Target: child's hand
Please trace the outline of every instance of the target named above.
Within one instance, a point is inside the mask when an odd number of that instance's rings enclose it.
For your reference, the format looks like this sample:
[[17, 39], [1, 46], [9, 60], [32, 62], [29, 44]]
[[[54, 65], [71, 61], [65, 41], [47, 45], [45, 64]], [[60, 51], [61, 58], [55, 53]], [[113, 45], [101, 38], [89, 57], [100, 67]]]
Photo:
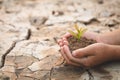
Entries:
[[110, 51], [109, 49], [109, 45], [107, 44], [100, 43], [96, 43], [94, 44], [93, 44], [84, 48], [78, 49], [74, 51], [71, 53], [68, 46], [67, 45], [63, 45], [61, 48], [61, 53], [64, 58], [65, 59], [67, 64], [75, 66], [88, 67], [92, 67], [108, 61], [112, 60], [114, 56], [115, 55], [111, 54], [112, 53], [108, 51]]
[[96, 40], [98, 43], [93, 44], [88, 46], [84, 48], [82, 48], [75, 50], [71, 53], [69, 49], [68, 44], [69, 44], [67, 40], [68, 37], [73, 36], [69, 33], [66, 33], [62, 38], [58, 40], [58, 44], [60, 45], [61, 49], [61, 53], [62, 55], [65, 59], [67, 64], [68, 64], [76, 66], [88, 67], [92, 67], [103, 63], [108, 61], [115, 60], [120, 60], [120, 46], [118, 45], [119, 46], [115, 45], [108, 45], [111, 44], [120, 44], [120, 40], [119, 36], [120, 28], [119, 30], [109, 33], [108, 32], [105, 36], [104, 34], [100, 35], [96, 33], [90, 32], [88, 32], [88, 31], [84, 33], [83, 37], [87, 37], [85, 38]]
[[59, 46], [63, 46], [64, 44], [68, 45], [69, 44], [67, 40], [67, 38], [68, 38], [73, 35], [69, 34], [71, 33], [66, 33], [66, 34], [62, 36], [62, 38], [57, 41], [59, 45]]
[[69, 34], [71, 33], [66, 33], [62, 38], [58, 40], [58, 44], [60, 45], [61, 49], [61, 53], [62, 55], [65, 59], [67, 64], [74, 65], [74, 66], [78, 66], [91, 67], [102, 63], [107, 61], [111, 59], [111, 55], [113, 54], [106, 53], [108, 48], [107, 44], [103, 44], [102, 41], [100, 41], [99, 36], [99, 34], [91, 32], [88, 32], [88, 31], [84, 33], [83, 37], [86, 37], [88, 39], [92, 39], [97, 41], [97, 42], [101, 42], [102, 43], [97, 43], [90, 45], [87, 47], [79, 49], [76, 50], [71, 53], [68, 46], [69, 42], [68, 44], [67, 38], [68, 38], [73, 35]]

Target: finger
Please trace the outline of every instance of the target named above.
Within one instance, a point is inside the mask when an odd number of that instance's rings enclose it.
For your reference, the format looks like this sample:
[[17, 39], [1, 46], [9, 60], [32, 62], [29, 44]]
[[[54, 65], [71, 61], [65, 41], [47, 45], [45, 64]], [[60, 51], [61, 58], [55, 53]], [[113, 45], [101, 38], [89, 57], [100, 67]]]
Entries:
[[63, 43], [65, 45], [69, 45], [68, 41], [64, 40]]
[[63, 39], [59, 39], [57, 42], [60, 46], [67, 45], [69, 44], [66, 38], [61, 38]]
[[67, 32], [66, 34], [61, 37], [66, 38], [67, 38], [73, 35], [71, 35], [71, 34]]
[[90, 39], [96, 40], [98, 35], [98, 33], [87, 31], [83, 34], [83, 37], [87, 37], [85, 38]]
[[61, 54], [66, 61], [66, 62], [70, 62], [69, 61], [64, 52], [63, 47], [61, 47]]
[[74, 50], [72, 53], [73, 56], [77, 58], [83, 58], [87, 56], [87, 53], [86, 55], [83, 48], [80, 49]]
[[58, 45], [62, 40], [63, 39], [58, 39], [57, 41]]
[[74, 57], [79, 58], [85, 58], [89, 56], [94, 56], [93, 49], [94, 51], [94, 45], [91, 45], [84, 48], [81, 48], [73, 51], [72, 54]]
[[67, 41], [67, 39], [66, 38], [62, 38], [63, 41]]
[[58, 39], [57, 42], [60, 46], [60, 43], [61, 45], [62, 39]]
[[58, 42], [58, 46], [59, 44], [61, 48], [64, 44], [62, 39], [59, 39]]
[[79, 63], [75, 63], [70, 61], [65, 54], [64, 49], [63, 51], [63, 47], [61, 47], [61, 53], [64, 58], [65, 59], [67, 64], [80, 67], [81, 65]]
[[75, 58], [73, 57], [67, 45], [64, 45], [63, 48], [65, 55], [68, 59], [70, 62], [80, 64], [82, 66], [84, 65], [81, 63], [81, 59]]
[[62, 43], [64, 42], [61, 42], [59, 44], [61, 48], [64, 44]]

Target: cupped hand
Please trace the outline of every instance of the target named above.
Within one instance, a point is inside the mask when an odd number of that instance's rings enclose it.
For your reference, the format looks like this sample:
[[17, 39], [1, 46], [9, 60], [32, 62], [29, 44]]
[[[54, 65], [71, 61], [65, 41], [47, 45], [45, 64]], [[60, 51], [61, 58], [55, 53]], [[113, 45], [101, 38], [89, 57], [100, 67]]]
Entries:
[[67, 40], [70, 36], [73, 36], [69, 33], [66, 33], [66, 34], [62, 36], [62, 38], [58, 40], [58, 44], [60, 45], [61, 49], [61, 53], [65, 60], [67, 64], [74, 65], [74, 66], [89, 67], [93, 67], [93, 66], [101, 64], [110, 60], [112, 59], [110, 58], [114, 56], [108, 52], [109, 46], [108, 44], [104, 44], [101, 40], [99, 36], [99, 34], [92, 32], [88, 32], [88, 31], [84, 33], [83, 37], [86, 37], [88, 39], [92, 39], [97, 41], [98, 43], [93, 44], [88, 46], [84, 48], [82, 48], [75, 50], [71, 53], [68, 46], [69, 44]]
[[109, 52], [109, 45], [107, 44], [100, 43], [97, 43], [90, 45], [84, 48], [79, 49], [75, 50], [71, 53], [69, 49], [68, 45], [63, 45], [61, 48], [61, 53], [65, 60], [67, 64], [75, 66], [86, 67], [88, 68], [91, 67], [101, 64], [108, 61], [112, 60], [114, 55], [110, 53]]

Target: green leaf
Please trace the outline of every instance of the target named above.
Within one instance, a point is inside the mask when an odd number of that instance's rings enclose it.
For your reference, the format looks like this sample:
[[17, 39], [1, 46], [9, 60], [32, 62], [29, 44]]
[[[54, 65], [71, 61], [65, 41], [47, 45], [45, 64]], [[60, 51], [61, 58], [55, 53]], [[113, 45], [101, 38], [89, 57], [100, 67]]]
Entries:
[[75, 28], [77, 32], [76, 33], [70, 30], [69, 29], [69, 33], [79, 40], [79, 42], [81, 37], [87, 29], [81, 27], [80, 29], [76, 23], [74, 26], [74, 28]]
[[68, 30], [69, 33], [75, 37], [78, 38], [76, 33], [70, 30]]
[[81, 36], [88, 30], [84, 28], [83, 28], [81, 32]]
[[77, 24], [74, 25], [74, 26], [77, 31], [78, 32], [79, 32], [79, 28]]

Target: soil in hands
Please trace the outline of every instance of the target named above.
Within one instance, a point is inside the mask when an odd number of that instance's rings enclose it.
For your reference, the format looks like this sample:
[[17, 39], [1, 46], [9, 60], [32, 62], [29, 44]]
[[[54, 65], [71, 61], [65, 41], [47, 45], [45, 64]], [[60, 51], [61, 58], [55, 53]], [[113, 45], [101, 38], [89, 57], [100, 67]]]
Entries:
[[82, 38], [79, 40], [76, 38], [72, 36], [68, 38], [69, 46], [69, 47], [71, 51], [81, 48], [83, 48], [89, 45], [96, 43], [96, 41], [91, 39], [88, 39], [84, 37], [80, 37]]
[[[84, 37], [80, 37], [82, 38], [79, 40], [72, 36], [68, 38], [69, 46], [71, 52], [74, 50], [81, 48], [83, 48], [89, 45], [96, 43], [96, 41], [91, 39], [88, 39]], [[62, 57], [60, 57], [57, 61], [55, 65], [58, 66], [63, 64], [64, 66], [66, 64], [65, 59]]]

